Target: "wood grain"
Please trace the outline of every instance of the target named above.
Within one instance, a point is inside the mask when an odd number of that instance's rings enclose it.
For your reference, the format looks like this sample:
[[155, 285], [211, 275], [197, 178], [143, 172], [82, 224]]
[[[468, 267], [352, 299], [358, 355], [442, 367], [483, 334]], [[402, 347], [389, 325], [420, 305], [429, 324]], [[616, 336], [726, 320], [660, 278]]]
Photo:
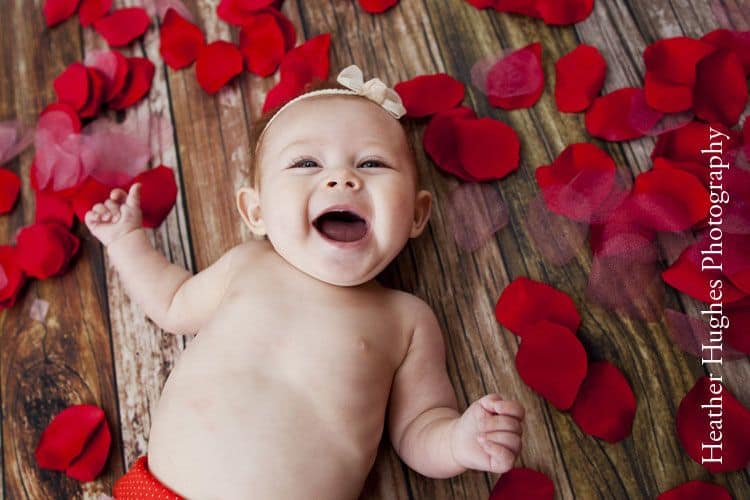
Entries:
[[[451, 193], [460, 182], [436, 170], [421, 148], [416, 147], [423, 186], [434, 194], [433, 217], [424, 235], [412, 241], [379, 278], [383, 283], [417, 294], [433, 306], [442, 326], [447, 348], [447, 367], [462, 409], [489, 391], [523, 402], [527, 412], [523, 451], [517, 464], [545, 472], [554, 482], [558, 498], [654, 498], [658, 493], [694, 478], [724, 484], [735, 498], [750, 497], [750, 469], [728, 474], [710, 474], [685, 454], [674, 433], [674, 417], [679, 401], [705, 371], [698, 360], [681, 352], [670, 340], [663, 317], [649, 323], [613, 313], [593, 302], [585, 292], [592, 256], [580, 251], [570, 263], [559, 267], [546, 261], [531, 237], [528, 221], [537, 192], [534, 169], [553, 160], [569, 143], [590, 141], [610, 152], [628, 183], [636, 173], [650, 169], [651, 137], [619, 144], [590, 139], [580, 114], [558, 113], [554, 100], [554, 62], [581, 42], [597, 46], [610, 63], [604, 92], [643, 84], [643, 49], [658, 38], [683, 35], [698, 37], [725, 22], [737, 29], [748, 29], [747, 11], [741, 0], [706, 2], [699, 0], [598, 0], [590, 18], [572, 27], [550, 27], [535, 19], [474, 9], [462, 0], [404, 0], [381, 16], [366, 15], [354, 0], [286, 0], [282, 10], [297, 27], [298, 43], [322, 33], [331, 33], [331, 75], [352, 62], [391, 84], [422, 74], [446, 72], [468, 84], [465, 105], [516, 128], [523, 144], [519, 171], [492, 185], [510, 211], [510, 224], [474, 253], [457, 247], [447, 223]], [[0, 312], [0, 396], [2, 403], [2, 478], [1, 498], [78, 498], [106, 490], [146, 449], [151, 414], [168, 373], [191, 338], [162, 333], [130, 300], [95, 239], [79, 226], [84, 246], [71, 271], [61, 278], [32, 283], [15, 309]], [[159, 53], [158, 23], [155, 18], [145, 37], [123, 52], [148, 57], [158, 66], [150, 97], [117, 117], [146, 130], [154, 152], [152, 166], [162, 163], [174, 169], [180, 187], [176, 206], [163, 225], [151, 232], [153, 244], [174, 262], [198, 272], [249, 235], [236, 213], [234, 195], [250, 162], [248, 134], [278, 73], [266, 79], [245, 73], [212, 97], [198, 86], [193, 68], [175, 71], [165, 67]], [[515, 369], [516, 337], [496, 323], [494, 305], [503, 288], [518, 275], [542, 280], [572, 295], [583, 317], [579, 335], [592, 360], [607, 359], [619, 366], [633, 386], [639, 405], [631, 436], [614, 446], [583, 434], [568, 415], [550, 406], [521, 381]], [[3, 16], [14, 20], [18, 30], [0, 30], [0, 62], [11, 78], [0, 78], [0, 120], [17, 117], [33, 124], [43, 105], [53, 101], [52, 80], [66, 65], [107, 44], [90, 29], [80, 30], [75, 19], [45, 31], [40, 3], [22, 12], [20, 0], [0, 0]], [[111, 460], [100, 480], [82, 486], [61, 474], [37, 469], [32, 455], [36, 440], [52, 414], [73, 402], [95, 402], [106, 410], [115, 436]], [[539, 102], [530, 109], [510, 111], [494, 109], [471, 83], [470, 68], [476, 60], [537, 41], [542, 42], [546, 89]], [[430, 480], [408, 469], [395, 454], [385, 434], [361, 499], [486, 499], [498, 475], [473, 472], [448, 480]], [[209, 40], [237, 40], [237, 30], [216, 18], [217, 0], [185, 1]], [[750, 363], [744, 359], [723, 366], [724, 385], [750, 407]], [[33, 218], [32, 194], [26, 181], [19, 208], [0, 220], [0, 233], [6, 241]], [[696, 315], [700, 304], [665, 287], [665, 306]], [[28, 319], [28, 307], [36, 296], [52, 303], [44, 325]], [[9, 166], [27, 180], [32, 153], [28, 152]], [[420, 145], [426, 119], [406, 123], [410, 136]], [[137, 5], [139, 0], [116, 1], [116, 6]], [[665, 263], [677, 257], [665, 251]]]

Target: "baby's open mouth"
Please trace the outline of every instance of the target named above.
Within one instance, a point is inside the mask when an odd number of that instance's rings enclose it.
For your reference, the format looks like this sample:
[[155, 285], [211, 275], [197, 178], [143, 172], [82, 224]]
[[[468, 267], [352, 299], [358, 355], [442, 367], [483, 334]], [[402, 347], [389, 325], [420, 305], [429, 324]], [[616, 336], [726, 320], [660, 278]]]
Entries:
[[345, 211], [330, 211], [323, 214], [316, 218], [313, 222], [314, 227], [321, 233], [328, 238], [335, 241], [350, 242], [362, 239], [367, 233], [368, 228], [367, 223], [363, 218], [352, 212], [344, 210]]

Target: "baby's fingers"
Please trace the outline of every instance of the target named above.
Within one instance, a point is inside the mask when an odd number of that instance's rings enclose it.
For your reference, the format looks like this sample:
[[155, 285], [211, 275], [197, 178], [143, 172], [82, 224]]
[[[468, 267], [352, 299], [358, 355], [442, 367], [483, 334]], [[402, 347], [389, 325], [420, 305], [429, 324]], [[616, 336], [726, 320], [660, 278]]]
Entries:
[[480, 403], [483, 408], [489, 412], [515, 417], [521, 420], [524, 418], [525, 410], [521, 404], [516, 401], [510, 400], [502, 400], [499, 395], [491, 394], [480, 399]]
[[519, 419], [503, 415], [485, 414], [485, 416], [481, 419], [479, 429], [482, 432], [486, 432], [503, 431], [516, 433], [520, 435], [522, 431], [521, 423]]
[[131, 186], [129, 191], [127, 195], [126, 204], [130, 207], [137, 209], [140, 207], [140, 202], [141, 182], [135, 183]]
[[507, 448], [517, 454], [520, 452], [522, 442], [521, 435], [509, 432], [497, 431], [495, 432], [489, 432], [483, 435], [486, 439], [490, 441], [506, 447]]
[[495, 473], [502, 473], [506, 472], [512, 468], [516, 458], [517, 454], [505, 447], [497, 443], [488, 440], [481, 436], [478, 439], [480, 445], [489, 456], [488, 465], [488, 469]]

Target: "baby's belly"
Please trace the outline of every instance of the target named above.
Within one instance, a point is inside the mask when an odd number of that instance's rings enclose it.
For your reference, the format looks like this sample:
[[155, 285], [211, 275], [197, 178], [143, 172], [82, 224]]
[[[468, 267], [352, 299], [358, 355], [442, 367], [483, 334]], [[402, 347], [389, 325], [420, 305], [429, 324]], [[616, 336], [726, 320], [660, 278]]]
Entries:
[[279, 345], [273, 353], [233, 343], [231, 352], [224, 348], [227, 339], [203, 332], [192, 341], [170, 376], [153, 416], [148, 449], [149, 465], [154, 475], [168, 487], [190, 499], [276, 499], [297, 498], [343, 499], [356, 498], [375, 459], [384, 424], [384, 416], [393, 373], [376, 352], [365, 352], [352, 360], [347, 347], [333, 342], [324, 350], [302, 345]]

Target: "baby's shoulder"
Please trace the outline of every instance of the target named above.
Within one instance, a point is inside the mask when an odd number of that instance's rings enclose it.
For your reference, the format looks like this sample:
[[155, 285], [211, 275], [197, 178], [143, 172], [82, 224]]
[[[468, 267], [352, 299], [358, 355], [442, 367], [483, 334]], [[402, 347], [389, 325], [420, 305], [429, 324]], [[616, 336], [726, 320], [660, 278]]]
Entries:
[[407, 292], [399, 290], [393, 290], [394, 294], [393, 299], [400, 314], [407, 324], [405, 328], [407, 332], [412, 333], [418, 326], [435, 321], [435, 314], [431, 306], [424, 300], [417, 296]]

